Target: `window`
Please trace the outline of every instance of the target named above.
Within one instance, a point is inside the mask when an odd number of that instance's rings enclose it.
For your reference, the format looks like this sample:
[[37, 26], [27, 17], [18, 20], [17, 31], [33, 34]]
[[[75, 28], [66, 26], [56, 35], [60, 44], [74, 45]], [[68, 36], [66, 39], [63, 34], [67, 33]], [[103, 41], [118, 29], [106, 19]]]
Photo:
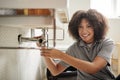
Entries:
[[116, 14], [119, 18], [120, 16], [120, 0], [116, 0]]
[[120, 8], [119, 10], [120, 6], [120, 0], [90, 0], [91, 2], [90, 3], [90, 7], [91, 9], [95, 9], [100, 12], [104, 15], [109, 18], [112, 18], [120, 16]]

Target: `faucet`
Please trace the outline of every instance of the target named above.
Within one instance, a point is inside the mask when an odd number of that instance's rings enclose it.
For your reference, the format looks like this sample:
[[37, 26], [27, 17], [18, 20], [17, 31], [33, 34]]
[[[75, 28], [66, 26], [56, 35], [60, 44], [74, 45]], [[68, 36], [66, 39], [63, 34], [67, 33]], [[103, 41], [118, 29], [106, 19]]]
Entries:
[[18, 41], [20, 45], [22, 42], [29, 42], [27, 41], [37, 42], [37, 45], [40, 46], [47, 46], [48, 48], [48, 36], [47, 31], [46, 33], [44, 28], [43, 30], [43, 34], [41, 36], [33, 37], [22, 37], [22, 34], [19, 34], [18, 37]]

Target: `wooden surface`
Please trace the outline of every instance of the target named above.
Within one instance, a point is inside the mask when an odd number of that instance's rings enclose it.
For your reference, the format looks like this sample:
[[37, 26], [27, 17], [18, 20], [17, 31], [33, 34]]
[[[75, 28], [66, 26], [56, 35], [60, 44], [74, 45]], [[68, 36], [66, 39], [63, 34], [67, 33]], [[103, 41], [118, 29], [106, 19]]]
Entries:
[[120, 43], [116, 43], [118, 44], [115, 46], [117, 46], [118, 54], [118, 74], [120, 74]]
[[115, 46], [115, 51], [114, 49], [112, 57], [111, 62], [112, 65], [111, 66], [113, 71], [116, 76], [119, 74], [120, 74], [120, 43], [116, 43]]

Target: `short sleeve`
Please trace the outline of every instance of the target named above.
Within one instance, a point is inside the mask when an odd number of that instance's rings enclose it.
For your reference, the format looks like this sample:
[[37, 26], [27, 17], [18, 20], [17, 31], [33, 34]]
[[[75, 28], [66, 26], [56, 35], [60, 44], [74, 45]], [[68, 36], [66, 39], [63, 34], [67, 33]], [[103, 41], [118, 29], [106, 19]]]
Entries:
[[[66, 50], [66, 54], [73, 56], [74, 56], [73, 52], [74, 54], [74, 44], [72, 45]], [[70, 65], [61, 60], [59, 63], [60, 64], [63, 66], [67, 67], [71, 66]]]
[[110, 66], [110, 61], [112, 54], [112, 52], [114, 48], [114, 42], [111, 40], [109, 39], [107, 39], [103, 41], [102, 47], [97, 56], [99, 56], [103, 58], [107, 61], [109, 66]]

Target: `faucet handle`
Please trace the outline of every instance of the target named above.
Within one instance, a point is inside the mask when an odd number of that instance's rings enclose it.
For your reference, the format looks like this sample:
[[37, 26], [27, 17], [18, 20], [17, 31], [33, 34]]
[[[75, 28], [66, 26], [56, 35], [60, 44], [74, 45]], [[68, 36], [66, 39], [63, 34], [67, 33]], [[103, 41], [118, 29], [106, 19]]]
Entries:
[[47, 46], [45, 44], [47, 41], [43, 38], [39, 38], [38, 40], [39, 46]]

